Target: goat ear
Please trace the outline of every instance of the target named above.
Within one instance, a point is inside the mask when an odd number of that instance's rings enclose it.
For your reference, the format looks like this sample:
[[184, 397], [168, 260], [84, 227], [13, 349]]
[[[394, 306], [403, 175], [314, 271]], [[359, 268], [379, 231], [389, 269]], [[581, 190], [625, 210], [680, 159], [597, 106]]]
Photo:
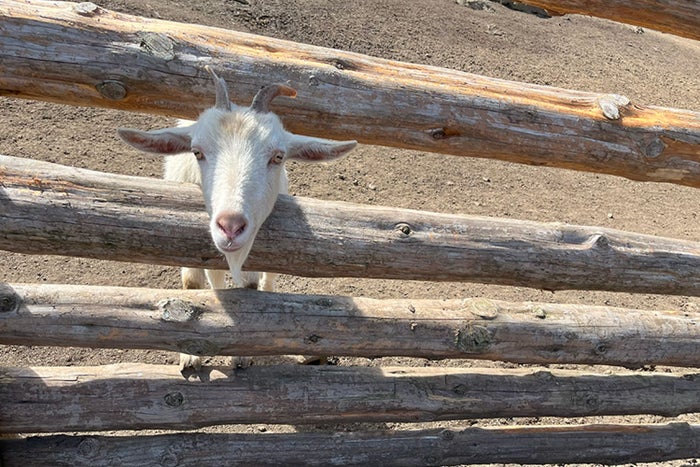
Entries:
[[191, 150], [191, 129], [188, 127], [177, 127], [159, 130], [149, 131], [143, 131], [123, 128], [118, 130], [118, 134], [125, 142], [134, 147], [143, 151], [162, 154], [175, 154], [185, 152]]
[[289, 133], [290, 137], [287, 143], [287, 152], [288, 158], [309, 162], [330, 161], [341, 157], [345, 155], [357, 145], [357, 141], [344, 141], [342, 142], [293, 134]]

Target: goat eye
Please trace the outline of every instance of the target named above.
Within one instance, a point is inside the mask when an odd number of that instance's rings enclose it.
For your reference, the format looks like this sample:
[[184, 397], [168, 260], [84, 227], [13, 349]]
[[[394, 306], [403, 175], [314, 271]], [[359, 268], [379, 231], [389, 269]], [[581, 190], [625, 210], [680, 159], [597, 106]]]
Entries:
[[284, 156], [285, 156], [284, 152], [280, 151], [274, 151], [274, 152], [271, 157], [269, 163], [272, 164], [278, 165], [284, 162]]
[[201, 150], [197, 149], [193, 149], [192, 151], [197, 160], [204, 160], [204, 154]]

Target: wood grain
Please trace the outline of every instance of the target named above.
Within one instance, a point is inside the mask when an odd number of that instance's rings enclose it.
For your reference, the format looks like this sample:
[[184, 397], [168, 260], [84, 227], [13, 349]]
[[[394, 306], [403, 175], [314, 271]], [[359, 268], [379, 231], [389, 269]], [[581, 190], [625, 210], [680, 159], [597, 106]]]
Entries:
[[[550, 290], [583, 289], [700, 296], [700, 243], [596, 227], [445, 214], [281, 196], [274, 210], [260, 230], [245, 267], [249, 269], [317, 277], [359, 277], [410, 280], [464, 281], [533, 287]], [[208, 231], [208, 221], [198, 187], [139, 177], [120, 176], [0, 155], [0, 249], [22, 253], [67, 255], [146, 263], [226, 269], [224, 258], [215, 250]]]
[[692, 0], [551, 0], [522, 0], [522, 3], [543, 8], [552, 15], [575, 14], [589, 15], [657, 30], [685, 37], [696, 40], [700, 40], [700, 2]]
[[667, 182], [700, 187], [700, 113], [640, 105], [620, 95], [589, 93], [488, 78], [447, 69], [380, 59], [368, 56], [202, 26], [135, 17], [84, 4], [61, 2], [4, 0], [0, 6], [0, 58], [4, 66], [0, 75], [0, 95], [193, 118], [214, 101], [214, 90], [204, 66], [210, 65], [229, 82], [236, 103], [248, 105], [258, 88], [271, 82], [287, 82], [299, 91], [297, 100], [279, 99], [274, 106], [289, 130], [298, 133], [455, 155], [498, 159], [513, 162], [612, 174], [636, 180]]
[[50, 367], [0, 368], [0, 430], [6, 433], [154, 429], [191, 429], [220, 424], [257, 423], [306, 424], [372, 422], [414, 422], [478, 418], [652, 414], [669, 416], [700, 411], [700, 378], [695, 374], [680, 375], [619, 372], [613, 376], [581, 371], [539, 369], [513, 370], [461, 368], [361, 367], [278, 365], [232, 369], [228, 367], [204, 367], [198, 375], [186, 380], [175, 365], [117, 364], [92, 367]]
[[686, 367], [700, 367], [700, 330], [697, 325], [700, 314], [671, 311], [649, 311], [595, 306], [539, 303], [515, 303], [481, 298], [448, 300], [383, 300], [334, 296], [265, 293], [241, 289], [191, 291], [60, 285], [0, 284], [0, 343], [5, 344], [173, 350], [198, 355], [279, 355], [293, 354], [372, 357], [377, 356], [402, 356], [438, 359], [465, 358], [541, 364], [558, 363], [606, 364], [638, 368], [648, 365], [672, 365]]
[[242, 434], [182, 433], [133, 437], [97, 435], [47, 436], [13, 440], [0, 440], [0, 459], [6, 467], [33, 465], [49, 465], [57, 467], [94, 467], [99, 460], [109, 459], [121, 466], [166, 465], [205, 467], [252, 465], [260, 466], [287, 465], [327, 466], [332, 465], [374, 465], [391, 466], [462, 465], [500, 463], [537, 464], [574, 464], [581, 463], [626, 464], [640, 462], [657, 462], [697, 457], [700, 453], [700, 427], [683, 423], [650, 425], [605, 425], [537, 426], [415, 430], [329, 433], [325, 432]]

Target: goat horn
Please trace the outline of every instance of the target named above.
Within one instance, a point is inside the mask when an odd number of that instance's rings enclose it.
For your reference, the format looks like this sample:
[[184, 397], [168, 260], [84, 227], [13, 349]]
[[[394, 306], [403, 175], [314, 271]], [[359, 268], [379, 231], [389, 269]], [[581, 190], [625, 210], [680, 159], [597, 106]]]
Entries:
[[273, 84], [264, 87], [256, 94], [251, 105], [251, 108], [259, 112], [269, 112], [269, 105], [274, 98], [281, 95], [294, 98], [297, 93], [293, 88], [282, 84]]
[[226, 111], [231, 111], [231, 103], [228, 94], [227, 85], [224, 79], [219, 77], [215, 72], [211, 66], [207, 65], [206, 64], [205, 68], [211, 76], [214, 82], [216, 90], [216, 99], [215, 108]]

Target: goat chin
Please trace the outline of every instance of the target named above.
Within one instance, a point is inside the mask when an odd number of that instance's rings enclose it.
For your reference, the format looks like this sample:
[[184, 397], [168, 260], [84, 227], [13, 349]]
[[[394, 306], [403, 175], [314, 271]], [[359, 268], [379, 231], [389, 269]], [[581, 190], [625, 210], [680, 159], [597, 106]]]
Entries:
[[251, 248], [252, 244], [246, 244], [239, 250], [232, 252], [226, 252], [224, 253], [231, 275], [234, 287], [246, 287], [250, 285], [249, 282], [242, 271], [242, 266], [246, 259]]

